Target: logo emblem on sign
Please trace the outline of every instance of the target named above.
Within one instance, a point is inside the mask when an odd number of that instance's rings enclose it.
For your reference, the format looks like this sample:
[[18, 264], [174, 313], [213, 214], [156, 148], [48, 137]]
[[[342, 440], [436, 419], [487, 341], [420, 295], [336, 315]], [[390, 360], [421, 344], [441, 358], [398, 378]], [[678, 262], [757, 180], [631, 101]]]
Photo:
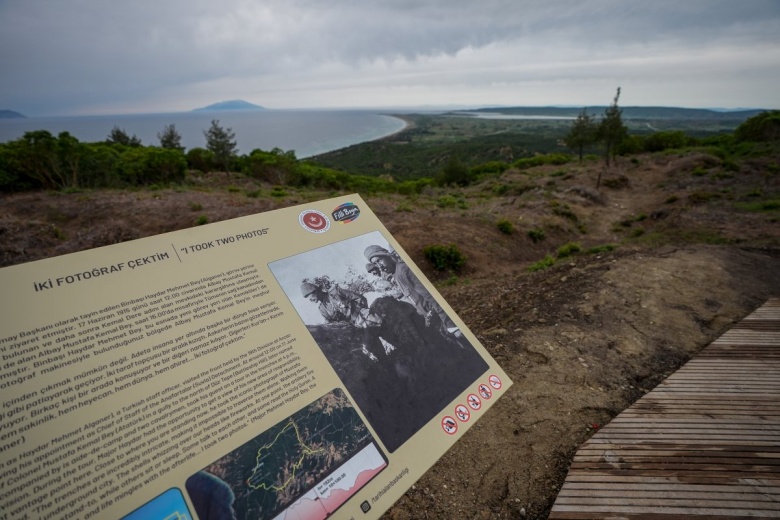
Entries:
[[304, 210], [299, 216], [299, 224], [305, 229], [313, 233], [323, 233], [329, 230], [330, 226], [330, 219], [322, 212], [315, 210]]
[[333, 221], [347, 223], [354, 221], [360, 214], [360, 210], [358, 206], [350, 202], [348, 202], [343, 204], [338, 207], [332, 212]]

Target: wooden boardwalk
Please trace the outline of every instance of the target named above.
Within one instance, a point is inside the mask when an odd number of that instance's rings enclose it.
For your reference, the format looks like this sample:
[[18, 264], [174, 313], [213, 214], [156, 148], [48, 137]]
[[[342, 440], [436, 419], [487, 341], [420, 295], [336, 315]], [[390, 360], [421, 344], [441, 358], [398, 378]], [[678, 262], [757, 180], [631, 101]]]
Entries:
[[618, 416], [579, 448], [549, 517], [555, 520], [605, 519], [657, 520], [674, 518], [697, 519], [736, 519], [780, 517], [780, 299], [771, 299], [703, 350], [697, 356]]

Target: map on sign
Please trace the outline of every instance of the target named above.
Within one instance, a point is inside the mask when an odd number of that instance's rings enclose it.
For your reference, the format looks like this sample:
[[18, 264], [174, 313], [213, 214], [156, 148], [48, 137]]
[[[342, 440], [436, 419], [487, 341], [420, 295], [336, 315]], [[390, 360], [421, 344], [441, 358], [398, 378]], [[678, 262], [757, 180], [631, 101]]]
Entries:
[[341, 389], [335, 389], [188, 478], [186, 485], [187, 490], [199, 516], [204, 518], [218, 510], [239, 519], [318, 519], [327, 517], [387, 466], [387, 461], [352, 404]]

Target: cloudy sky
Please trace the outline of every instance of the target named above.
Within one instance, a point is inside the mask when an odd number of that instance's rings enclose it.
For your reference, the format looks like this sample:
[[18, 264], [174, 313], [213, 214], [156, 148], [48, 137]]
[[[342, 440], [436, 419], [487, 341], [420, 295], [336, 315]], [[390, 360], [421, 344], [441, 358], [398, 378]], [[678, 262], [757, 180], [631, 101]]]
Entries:
[[608, 105], [618, 86], [622, 87], [621, 105], [654, 105], [733, 108], [740, 107], [780, 108], [780, 0], [193, 0], [0, 0], [0, 109], [13, 109], [32, 116], [183, 111], [228, 99], [242, 99], [271, 108], [404, 107], [426, 105]]

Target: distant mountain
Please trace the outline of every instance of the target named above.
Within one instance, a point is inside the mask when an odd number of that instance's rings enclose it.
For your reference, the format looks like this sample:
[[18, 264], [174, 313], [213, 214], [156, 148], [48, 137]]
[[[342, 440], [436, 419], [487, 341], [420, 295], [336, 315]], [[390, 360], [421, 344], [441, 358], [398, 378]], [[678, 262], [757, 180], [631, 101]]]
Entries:
[[20, 113], [10, 110], [0, 110], [0, 119], [26, 118], [26, 116]]
[[216, 103], [205, 107], [195, 109], [192, 111], [218, 111], [241, 110], [265, 110], [265, 108], [259, 105], [253, 104], [243, 100], [231, 100]]

